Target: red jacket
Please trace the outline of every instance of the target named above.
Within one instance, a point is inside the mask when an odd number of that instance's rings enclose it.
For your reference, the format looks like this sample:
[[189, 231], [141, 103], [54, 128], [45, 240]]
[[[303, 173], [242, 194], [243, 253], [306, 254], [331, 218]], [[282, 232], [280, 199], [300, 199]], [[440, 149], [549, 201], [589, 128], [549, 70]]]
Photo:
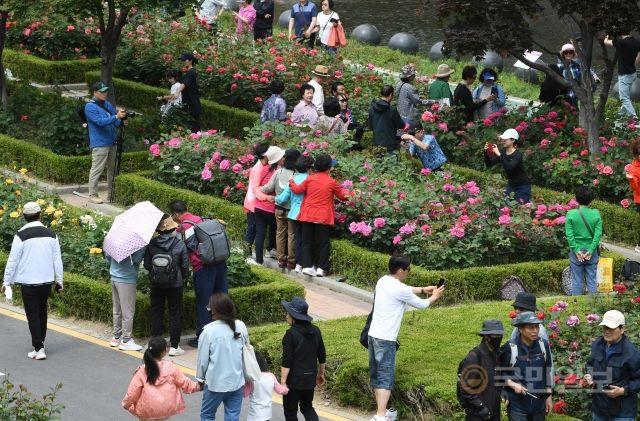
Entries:
[[338, 183], [338, 182], [329, 176], [328, 172], [319, 172], [311, 175], [304, 180], [299, 186], [292, 180], [289, 181], [289, 185], [292, 192], [296, 194], [306, 193], [303, 200], [300, 212], [298, 216], [298, 221], [317, 223], [327, 225], [334, 225], [334, 196], [341, 200], [345, 200], [347, 193]]
[[633, 199], [635, 204], [640, 204], [640, 162], [638, 159], [634, 159], [631, 164], [627, 172], [630, 175], [634, 177], [634, 178], [628, 180], [630, 187], [633, 192]]
[[[179, 224], [176, 230], [178, 233], [182, 233], [192, 227], [192, 224], [183, 222], [186, 221], [190, 221], [196, 224], [204, 220], [199, 216], [194, 215], [190, 213], [186, 212], [179, 219]], [[200, 270], [203, 265], [199, 255], [198, 251], [190, 251], [189, 249], [188, 253], [190, 262], [192, 266], [194, 273]]]

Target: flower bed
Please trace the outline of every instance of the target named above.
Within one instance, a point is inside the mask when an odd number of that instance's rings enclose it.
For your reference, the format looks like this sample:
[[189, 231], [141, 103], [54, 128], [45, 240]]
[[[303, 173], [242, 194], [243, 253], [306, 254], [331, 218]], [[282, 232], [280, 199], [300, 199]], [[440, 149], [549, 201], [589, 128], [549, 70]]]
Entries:
[[[296, 134], [299, 129], [278, 124], [263, 134], [272, 142], [287, 147], [305, 145], [305, 154], [324, 150], [333, 153], [340, 163], [334, 172], [352, 194], [347, 201], [338, 205], [336, 230], [356, 243], [381, 252], [398, 252], [410, 254], [416, 263], [435, 269], [509, 263], [521, 261], [554, 259], [564, 255], [564, 215], [575, 203], [540, 205], [535, 211], [503, 198], [502, 190], [493, 188], [482, 189], [473, 181], [466, 181], [447, 172], [430, 174], [426, 170], [416, 175], [411, 165], [401, 160], [356, 154], [345, 155], [343, 148], [349, 146], [336, 140], [301, 136]], [[261, 128], [254, 128], [248, 135], [249, 142], [228, 139], [216, 132], [172, 138], [150, 147], [154, 165], [154, 177], [165, 183], [225, 197], [235, 203], [241, 204], [246, 192], [248, 171], [255, 161], [248, 146], [254, 143], [252, 133], [259, 132]]]

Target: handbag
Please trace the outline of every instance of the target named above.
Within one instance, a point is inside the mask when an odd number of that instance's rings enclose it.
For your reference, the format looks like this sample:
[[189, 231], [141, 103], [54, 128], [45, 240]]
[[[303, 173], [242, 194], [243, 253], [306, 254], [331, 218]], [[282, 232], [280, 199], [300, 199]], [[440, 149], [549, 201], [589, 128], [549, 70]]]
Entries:
[[[362, 346], [368, 349], [368, 339], [370, 327], [375, 307], [375, 292], [374, 295], [374, 303], [371, 311], [367, 317], [365, 324], [360, 334], [359, 340]], [[400, 346], [400, 342], [396, 340], [396, 350], [398, 350]]]
[[[577, 208], [578, 211], [584, 224], [587, 228], [592, 238], [594, 237], [594, 232], [590, 225], [589, 225], [580, 208]], [[601, 255], [602, 248], [601, 244], [598, 244], [597, 250], [599, 255], [600, 253]]]
[[243, 371], [244, 377], [246, 381], [258, 381], [260, 378], [261, 371], [255, 356], [255, 352], [253, 346], [249, 342], [248, 338], [244, 334], [242, 335], [243, 345], [242, 351], [243, 363]]

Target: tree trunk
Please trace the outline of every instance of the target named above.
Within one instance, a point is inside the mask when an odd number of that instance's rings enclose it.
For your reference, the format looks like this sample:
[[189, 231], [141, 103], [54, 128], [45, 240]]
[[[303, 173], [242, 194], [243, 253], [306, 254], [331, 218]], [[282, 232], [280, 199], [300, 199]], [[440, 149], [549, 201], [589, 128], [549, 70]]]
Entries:
[[6, 24], [8, 17], [8, 12], [5, 11], [0, 13], [0, 101], [2, 108], [6, 107], [7, 101], [7, 89], [6, 82], [5, 69], [3, 63], [3, 53], [6, 37]]
[[109, 45], [110, 43], [105, 43], [103, 40], [101, 51], [101, 56], [102, 60], [101, 65], [101, 81], [109, 86], [109, 88], [107, 100], [115, 105], [115, 93], [113, 85], [113, 70], [115, 62], [116, 56], [116, 47], [113, 45]]

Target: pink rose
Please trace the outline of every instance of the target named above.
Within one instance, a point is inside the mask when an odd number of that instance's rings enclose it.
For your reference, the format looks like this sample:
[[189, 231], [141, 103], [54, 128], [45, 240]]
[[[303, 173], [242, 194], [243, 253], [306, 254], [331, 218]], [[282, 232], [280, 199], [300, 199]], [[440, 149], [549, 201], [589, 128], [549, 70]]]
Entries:
[[66, 32], [70, 32], [74, 30], [75, 30], [75, 26], [73, 25], [68, 25], [66, 29], [68, 31]]
[[225, 159], [226, 160], [221, 161], [219, 165], [219, 169], [222, 171], [226, 171], [230, 168], [230, 164], [229, 160]]
[[349, 180], [344, 180], [342, 184], [342, 187], [346, 189], [347, 188], [353, 187], [353, 181]]
[[337, 78], [341, 78], [343, 75], [342, 71], [336, 70], [334, 73], [334, 77]]
[[442, 185], [442, 190], [446, 192], [449, 192], [454, 190], [456, 188], [451, 184], [447, 184], [449, 183]]
[[273, 134], [274, 133], [270, 130], [266, 130], [262, 132], [262, 136], [266, 139], [271, 137]]
[[152, 144], [149, 149], [150, 153], [155, 157], [158, 157], [160, 154], [160, 146], [157, 144]]
[[402, 241], [402, 237], [401, 235], [398, 235], [394, 236], [392, 241], [393, 245], [396, 245]]
[[498, 219], [498, 223], [501, 225], [507, 225], [511, 223], [511, 219], [509, 215], [507, 214], [502, 214]]
[[207, 166], [205, 166], [201, 173], [201, 176], [202, 180], [206, 181], [211, 179], [212, 178], [212, 174], [210, 170]]
[[32, 31], [32, 29], [28, 28], [26, 28], [23, 32], [22, 31], [23, 35], [27, 37], [31, 35]]
[[232, 83], [230, 86], [230, 90], [233, 92], [237, 90], [238, 86], [236, 83]]
[[453, 226], [449, 231], [451, 235], [459, 238], [463, 238], [465, 235], [465, 233], [464, 228], [459, 227], [457, 226]]
[[448, 132], [448, 126], [446, 122], [443, 122], [438, 124], [438, 128], [443, 132], [445, 133]]
[[422, 168], [420, 172], [421, 175], [427, 175], [431, 173], [431, 170], [427, 168]]
[[232, 169], [233, 173], [237, 173], [236, 174], [242, 171], [243, 168], [241, 164], [237, 163], [233, 165]]
[[221, 156], [220, 152], [217, 151], [212, 154], [211, 159], [214, 162], [218, 162], [221, 158]]
[[377, 228], [381, 228], [385, 226], [386, 225], [386, 221], [384, 218], [380, 217], [376, 218], [375, 218], [373, 222], [375, 227]]
[[623, 208], [628, 208], [630, 204], [630, 201], [628, 199], [624, 199], [620, 201], [621, 206], [625, 207]]
[[370, 70], [374, 70], [375, 67], [374, 64], [370, 63], [368, 63], [366, 67]]

